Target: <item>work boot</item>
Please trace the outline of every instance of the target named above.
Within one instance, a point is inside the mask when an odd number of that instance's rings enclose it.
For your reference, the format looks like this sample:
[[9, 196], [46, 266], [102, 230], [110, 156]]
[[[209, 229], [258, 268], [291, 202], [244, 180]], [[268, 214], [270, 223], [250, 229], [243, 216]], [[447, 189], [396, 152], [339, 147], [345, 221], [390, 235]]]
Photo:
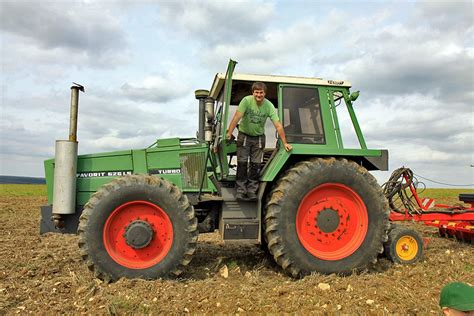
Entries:
[[257, 201], [258, 198], [256, 194], [252, 192], [248, 192], [247, 195], [248, 198], [246, 199], [249, 201]]

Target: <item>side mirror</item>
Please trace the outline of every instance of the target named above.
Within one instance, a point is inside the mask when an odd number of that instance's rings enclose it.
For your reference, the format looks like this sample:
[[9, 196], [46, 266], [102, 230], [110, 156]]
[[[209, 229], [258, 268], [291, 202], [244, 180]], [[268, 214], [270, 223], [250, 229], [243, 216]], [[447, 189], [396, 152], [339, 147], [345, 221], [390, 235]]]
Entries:
[[354, 91], [356, 92], [352, 92], [350, 95], [350, 98], [352, 102], [356, 101], [360, 94], [360, 91]]

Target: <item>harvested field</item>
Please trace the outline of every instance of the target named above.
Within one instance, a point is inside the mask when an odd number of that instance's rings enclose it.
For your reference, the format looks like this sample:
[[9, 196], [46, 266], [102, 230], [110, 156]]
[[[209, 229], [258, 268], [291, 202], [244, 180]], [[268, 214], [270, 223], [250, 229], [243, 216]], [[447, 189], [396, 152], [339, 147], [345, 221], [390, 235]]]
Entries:
[[[474, 284], [474, 246], [439, 237], [436, 229], [417, 224], [410, 224], [429, 239], [423, 261], [409, 266], [392, 265], [388, 260], [381, 258], [371, 271], [347, 277], [332, 275], [327, 276], [316, 274], [300, 280], [294, 280], [283, 274], [279, 267], [258, 246], [233, 244], [225, 245], [219, 240], [217, 233], [199, 235], [200, 242], [193, 260], [179, 280], [123, 280], [110, 284], [106, 284], [97, 279], [90, 273], [80, 257], [77, 245], [78, 236], [52, 234], [38, 235], [39, 207], [46, 203], [44, 186], [16, 186], [0, 185], [0, 309], [0, 314], [75, 313], [110, 314], [153, 313], [224, 313], [228, 314], [263, 313], [313, 313], [370, 314], [394, 313], [405, 314], [439, 314], [438, 299], [439, 291], [444, 284], [451, 281], [462, 281]], [[438, 201], [452, 204], [457, 202], [458, 191], [474, 193], [474, 190], [427, 190], [426, 195], [435, 194]], [[228, 277], [224, 278], [221, 272], [227, 267]]]

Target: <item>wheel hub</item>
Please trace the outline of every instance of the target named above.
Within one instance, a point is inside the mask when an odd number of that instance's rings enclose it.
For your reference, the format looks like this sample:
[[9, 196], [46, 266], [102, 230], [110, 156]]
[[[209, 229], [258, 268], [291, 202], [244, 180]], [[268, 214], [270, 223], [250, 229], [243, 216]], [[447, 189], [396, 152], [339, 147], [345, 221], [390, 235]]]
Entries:
[[396, 252], [397, 254], [402, 260], [407, 261], [413, 260], [416, 256], [418, 252], [418, 244], [415, 238], [411, 237], [413, 236], [405, 235], [407, 236], [403, 236], [397, 241], [396, 246]]
[[350, 217], [341, 200], [336, 197], [324, 197], [324, 198], [314, 202], [314, 203], [309, 209], [305, 218], [305, 224], [308, 228], [312, 226], [310, 234], [314, 237], [309, 237], [314, 243], [329, 245], [332, 243], [337, 242], [346, 231]]
[[317, 225], [323, 233], [331, 233], [335, 231], [339, 225], [340, 219], [339, 221], [339, 216], [338, 212], [332, 209], [328, 208], [319, 212], [316, 219]]
[[144, 248], [149, 245], [153, 238], [154, 233], [153, 229], [149, 223], [145, 221], [141, 220], [135, 220], [126, 227], [124, 235], [125, 240], [127, 244], [131, 247], [135, 249], [139, 249]]

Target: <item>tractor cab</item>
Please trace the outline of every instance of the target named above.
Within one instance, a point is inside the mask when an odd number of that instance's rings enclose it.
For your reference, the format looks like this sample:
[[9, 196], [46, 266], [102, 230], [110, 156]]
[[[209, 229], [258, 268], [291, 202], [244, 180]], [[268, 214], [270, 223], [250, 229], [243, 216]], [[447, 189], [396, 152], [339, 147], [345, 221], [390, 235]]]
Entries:
[[[268, 168], [272, 163], [274, 157], [278, 155], [280, 160], [278, 170], [291, 156], [295, 157], [309, 155], [331, 153], [335, 151], [340, 151], [342, 155], [346, 154], [351, 155], [343, 145], [343, 138], [337, 115], [343, 108], [335, 109], [344, 102], [347, 109], [346, 116], [350, 118], [353, 127], [352, 132], [353, 138], [358, 139], [359, 147], [354, 149], [367, 151], [367, 147], [352, 107], [352, 102], [358, 98], [358, 92], [350, 94], [351, 83], [343, 80], [327, 80], [319, 78], [245, 74], [234, 73], [236, 62], [231, 60], [226, 73], [217, 73], [209, 93], [209, 97], [215, 100], [215, 114], [213, 124], [213, 140], [211, 145], [216, 165], [216, 172], [220, 180], [226, 180], [231, 181], [235, 179], [235, 170], [231, 170], [235, 165], [236, 146], [234, 141], [226, 141], [226, 132], [234, 114], [241, 100], [246, 96], [252, 94], [251, 87], [254, 82], [263, 82], [267, 87], [266, 98], [276, 107], [279, 118], [284, 128], [288, 143], [292, 143], [293, 149], [290, 153], [286, 153], [281, 147], [274, 127], [270, 119], [267, 120], [265, 128], [266, 142], [262, 170], [262, 179], [274, 178], [272, 170]], [[370, 170], [385, 168], [386, 156], [382, 155], [377, 161], [369, 157], [363, 165]], [[381, 156], [379, 151], [376, 156]]]
[[[352, 107], [352, 102], [357, 99], [358, 92], [351, 94], [349, 90], [351, 83], [343, 80], [328, 80], [317, 78], [233, 73], [237, 62], [230, 60], [226, 73], [217, 73], [206, 97], [206, 107], [201, 107], [206, 111], [199, 116], [206, 119], [202, 125], [207, 132], [205, 139], [209, 146], [209, 161], [208, 170], [212, 170], [222, 201], [218, 218], [214, 221], [219, 224], [219, 230], [224, 240], [244, 240], [261, 242], [262, 212], [265, 208], [271, 191], [278, 179], [299, 162], [306, 161], [315, 157], [325, 158], [334, 157], [348, 158], [369, 170], [386, 169], [387, 159], [386, 151], [368, 149]], [[290, 152], [286, 152], [281, 143], [271, 120], [267, 119], [265, 128], [266, 144], [260, 174], [260, 182], [257, 201], [253, 202], [238, 200], [234, 186], [236, 178], [236, 140], [226, 140], [226, 133], [241, 100], [252, 93], [251, 88], [254, 82], [262, 82], [267, 86], [266, 97], [275, 107], [279, 118], [283, 126], [287, 140], [293, 148]], [[351, 123], [354, 138], [358, 140], [358, 148], [348, 148], [343, 145], [343, 135], [339, 124], [338, 115], [344, 107]], [[204, 130], [197, 134], [206, 134]]]

